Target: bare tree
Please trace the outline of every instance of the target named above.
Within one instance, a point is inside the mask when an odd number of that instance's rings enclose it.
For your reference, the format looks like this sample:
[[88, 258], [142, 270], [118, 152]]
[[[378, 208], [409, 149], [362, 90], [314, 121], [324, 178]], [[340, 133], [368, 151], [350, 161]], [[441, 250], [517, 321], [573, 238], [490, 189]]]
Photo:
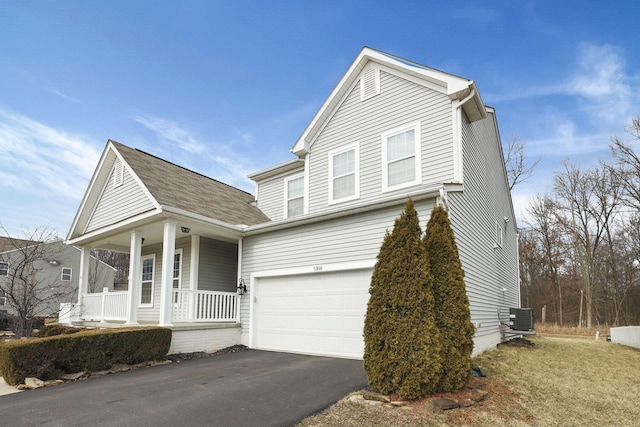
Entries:
[[564, 214], [560, 219], [573, 238], [573, 245], [584, 292], [586, 312], [585, 321], [587, 329], [592, 327], [594, 300], [594, 282], [597, 266], [597, 253], [620, 203], [619, 185], [607, 167], [598, 166], [591, 169], [583, 170], [578, 166], [565, 162], [565, 170], [554, 177], [554, 186]]
[[536, 159], [532, 164], [527, 165], [526, 156], [526, 146], [515, 134], [508, 144], [505, 163], [509, 185], [509, 189], [511, 190], [518, 184], [528, 179], [532, 175], [540, 160], [540, 158]]
[[[0, 261], [6, 269], [0, 279], [0, 287], [4, 294], [5, 302], [15, 313], [17, 318], [16, 331], [16, 337], [31, 336], [33, 329], [33, 320], [39, 316], [58, 311], [60, 302], [71, 300], [76, 290], [72, 287], [64, 286], [59, 274], [47, 274], [43, 271], [49, 266], [49, 261], [54, 262], [61, 256], [61, 246], [53, 244], [58, 239], [56, 235], [44, 228], [39, 228], [31, 232], [25, 232], [22, 239], [4, 238], [9, 244], [0, 255]], [[7, 234], [6, 230], [0, 226], [3, 233]]]

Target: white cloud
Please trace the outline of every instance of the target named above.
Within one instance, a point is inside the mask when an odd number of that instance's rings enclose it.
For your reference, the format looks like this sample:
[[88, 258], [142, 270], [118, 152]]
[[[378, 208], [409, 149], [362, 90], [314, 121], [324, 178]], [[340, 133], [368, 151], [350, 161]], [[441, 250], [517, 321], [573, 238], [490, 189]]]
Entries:
[[7, 181], [13, 188], [35, 192], [43, 190], [66, 197], [80, 198], [84, 192], [86, 183], [99, 159], [100, 153], [95, 146], [79, 136], [66, 133], [49, 127], [25, 116], [0, 109], [0, 146], [2, 150], [3, 175], [7, 176]]
[[196, 140], [196, 139], [190, 132], [186, 130], [177, 123], [169, 120], [153, 117], [136, 116], [133, 119], [155, 133], [159, 139], [169, 141], [177, 144], [179, 148], [192, 154], [201, 154], [206, 151], [206, 147]]
[[72, 220], [86, 187], [100, 156], [99, 145], [83, 137], [54, 129], [31, 118], [0, 108], [0, 181], [3, 185], [3, 205], [10, 208], [0, 210], [0, 224], [13, 235], [19, 235], [21, 231], [45, 226], [61, 234]]

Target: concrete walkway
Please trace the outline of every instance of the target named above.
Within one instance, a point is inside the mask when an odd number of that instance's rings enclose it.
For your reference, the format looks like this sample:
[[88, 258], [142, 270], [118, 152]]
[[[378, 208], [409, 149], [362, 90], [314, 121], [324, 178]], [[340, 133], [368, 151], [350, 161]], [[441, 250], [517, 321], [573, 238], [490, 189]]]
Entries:
[[52, 426], [177, 426], [183, 425], [230, 426], [292, 426], [301, 420], [326, 408], [351, 392], [366, 387], [366, 379], [361, 360], [352, 360], [251, 350], [236, 353], [220, 354], [212, 357], [146, 368], [8, 395], [0, 396], [0, 424], [14, 427], [39, 425]]

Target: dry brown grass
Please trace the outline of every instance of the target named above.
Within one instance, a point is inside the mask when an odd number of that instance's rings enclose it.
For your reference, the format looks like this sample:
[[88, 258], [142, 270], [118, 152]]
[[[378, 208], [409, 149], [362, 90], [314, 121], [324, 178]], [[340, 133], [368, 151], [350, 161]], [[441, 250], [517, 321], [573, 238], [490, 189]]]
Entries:
[[583, 337], [591, 337], [595, 338], [597, 332], [599, 332], [600, 339], [604, 339], [609, 333], [609, 327], [595, 327], [591, 329], [565, 326], [560, 326], [555, 324], [548, 323], [544, 324], [535, 324], [536, 333], [543, 336], [547, 335], [562, 336], [574, 337], [578, 336]]
[[324, 426], [356, 427], [367, 426], [570, 426], [640, 426], [640, 406], [636, 403], [640, 392], [640, 351], [609, 342], [580, 337], [562, 337], [545, 333], [531, 339], [536, 347], [501, 346], [498, 350], [485, 353], [474, 360], [474, 365], [479, 366], [487, 373], [487, 378], [476, 379], [482, 388], [490, 392], [487, 399], [473, 406], [441, 413], [433, 413], [428, 399], [415, 402], [407, 409], [357, 404], [344, 400], [322, 413], [303, 421], [299, 427]]

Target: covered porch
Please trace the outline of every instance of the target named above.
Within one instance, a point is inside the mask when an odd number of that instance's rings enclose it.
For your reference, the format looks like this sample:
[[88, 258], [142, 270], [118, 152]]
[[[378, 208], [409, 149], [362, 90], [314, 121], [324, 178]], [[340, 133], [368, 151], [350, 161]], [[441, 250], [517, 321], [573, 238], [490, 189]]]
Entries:
[[[172, 216], [165, 213], [162, 217], [124, 229], [120, 228], [93, 235], [84, 235], [74, 243], [81, 251], [78, 300], [71, 317], [74, 322], [96, 322], [100, 324], [111, 324], [130, 325], [151, 324], [169, 326], [199, 323], [205, 324], [240, 323], [240, 300], [243, 289], [240, 277], [242, 253], [242, 236], [240, 230], [209, 224], [179, 215]], [[128, 288], [123, 291], [110, 291], [107, 287], [100, 292], [89, 293], [88, 278], [89, 255], [92, 248], [129, 253]]]

